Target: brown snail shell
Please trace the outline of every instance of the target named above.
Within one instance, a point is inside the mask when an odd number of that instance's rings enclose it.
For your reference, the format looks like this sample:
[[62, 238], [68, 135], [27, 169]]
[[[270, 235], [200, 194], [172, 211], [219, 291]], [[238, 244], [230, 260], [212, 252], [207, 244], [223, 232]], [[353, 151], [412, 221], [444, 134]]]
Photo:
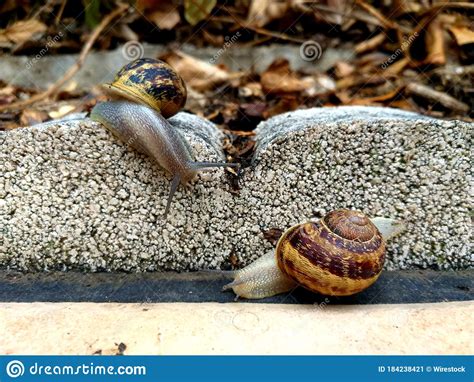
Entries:
[[223, 290], [233, 289], [236, 296], [251, 299], [263, 298], [290, 291], [300, 285], [314, 292], [327, 295], [340, 296], [350, 295], [360, 292], [376, 281], [382, 270], [385, 257], [385, 241], [401, 233], [405, 228], [405, 224], [401, 221], [392, 218], [380, 217], [369, 218], [361, 212], [342, 209], [329, 212], [321, 221], [299, 224], [287, 230], [280, 239], [275, 253], [268, 252], [247, 266], [233, 273], [233, 281], [224, 286]]
[[162, 61], [150, 58], [142, 58], [131, 62], [120, 69], [112, 83], [103, 85], [104, 88], [110, 95], [130, 100], [134, 102], [146, 105], [159, 112], [166, 118], [173, 116], [185, 105], [187, 94], [186, 86], [183, 80], [175, 71], [171, 66]]
[[279, 241], [276, 250], [277, 263], [281, 271], [295, 282], [312, 291], [325, 295], [342, 296], [355, 294], [366, 288], [376, 281], [382, 271], [385, 255], [385, 243], [380, 231], [363, 212], [341, 209], [330, 212], [324, 218], [317, 222], [309, 222], [295, 226], [286, 231]]

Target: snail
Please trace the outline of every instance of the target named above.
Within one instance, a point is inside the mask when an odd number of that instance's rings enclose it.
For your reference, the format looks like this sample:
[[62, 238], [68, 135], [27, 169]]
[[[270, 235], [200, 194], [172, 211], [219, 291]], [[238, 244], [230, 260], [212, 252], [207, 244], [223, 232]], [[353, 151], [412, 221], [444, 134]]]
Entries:
[[179, 185], [185, 184], [194, 179], [198, 172], [213, 167], [238, 167], [235, 163], [198, 162], [194, 160], [191, 149], [183, 137], [166, 119], [176, 114], [185, 105], [187, 93], [184, 81], [169, 65], [162, 61], [148, 58], [142, 58], [129, 63], [119, 70], [112, 83], [103, 85], [104, 90], [114, 100], [96, 105], [91, 112], [91, 119], [103, 124], [106, 128], [126, 144], [151, 157], [163, 168], [173, 175], [164, 215], [166, 217], [169, 211], [172, 199]]
[[385, 241], [403, 230], [402, 222], [391, 219], [379, 217], [370, 220], [363, 212], [344, 209], [330, 211], [319, 221], [295, 225], [284, 232], [277, 244], [275, 255], [271, 252], [264, 255], [243, 269], [234, 272], [235, 280], [224, 286], [223, 290], [232, 289], [237, 296], [249, 299], [263, 298], [289, 291], [299, 285], [313, 292], [333, 296], [348, 296], [364, 290], [376, 281], [382, 271], [385, 255]]

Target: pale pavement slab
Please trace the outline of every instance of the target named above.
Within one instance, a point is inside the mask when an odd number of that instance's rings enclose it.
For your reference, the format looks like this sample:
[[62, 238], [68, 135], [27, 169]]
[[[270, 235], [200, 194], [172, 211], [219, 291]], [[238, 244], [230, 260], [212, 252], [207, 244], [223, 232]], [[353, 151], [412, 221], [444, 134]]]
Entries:
[[1, 331], [0, 354], [116, 354], [125, 349], [124, 354], [356, 354], [472, 354], [474, 350], [473, 341], [474, 325], [472, 319], [474, 312], [474, 301], [425, 304], [349, 306], [345, 305], [290, 305], [234, 303], [225, 304], [211, 303], [190, 304], [186, 303], [133, 304], [99, 303], [0, 303], [0, 325]]

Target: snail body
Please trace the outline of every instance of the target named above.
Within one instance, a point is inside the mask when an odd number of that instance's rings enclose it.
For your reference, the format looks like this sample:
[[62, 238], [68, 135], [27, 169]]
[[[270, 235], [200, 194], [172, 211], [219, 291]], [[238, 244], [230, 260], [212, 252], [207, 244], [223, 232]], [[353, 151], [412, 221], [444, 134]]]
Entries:
[[300, 285], [309, 290], [321, 294], [335, 296], [345, 296], [357, 293], [372, 285], [378, 278], [383, 268], [385, 256], [386, 240], [402, 231], [402, 225], [393, 219], [381, 218], [369, 219], [363, 212], [347, 210], [330, 211], [324, 218], [316, 222], [308, 222], [296, 225], [287, 230], [278, 241], [275, 253], [268, 253], [246, 267], [236, 272], [234, 281], [223, 288], [232, 289], [237, 296], [252, 299], [268, 297], [288, 291]]
[[113, 82], [102, 86], [114, 100], [96, 105], [91, 112], [91, 119], [101, 123], [118, 138], [127, 145], [153, 158], [160, 166], [173, 175], [171, 186], [164, 215], [168, 214], [172, 199], [180, 183], [186, 184], [194, 178], [199, 171], [215, 167], [236, 167], [238, 164], [230, 163], [198, 162], [194, 160], [191, 149], [187, 142], [183, 137], [166, 119], [176, 114], [185, 104], [187, 92], [183, 80], [170, 66], [159, 60], [145, 58], [136, 60], [124, 66], [117, 74]]

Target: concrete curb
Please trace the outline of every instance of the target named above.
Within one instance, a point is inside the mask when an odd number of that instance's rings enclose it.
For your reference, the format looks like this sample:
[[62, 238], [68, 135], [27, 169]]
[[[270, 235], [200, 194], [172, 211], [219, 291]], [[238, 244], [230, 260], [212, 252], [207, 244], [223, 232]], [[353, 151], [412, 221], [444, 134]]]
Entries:
[[[161, 217], [169, 188], [169, 176], [148, 158], [128, 149], [97, 124], [87, 119], [52, 123], [0, 133], [0, 267], [26, 271], [78, 269], [82, 271], [146, 271], [165, 270], [184, 271], [242, 266], [274, 248], [265, 237], [265, 232], [272, 229], [286, 229], [295, 224], [317, 218], [332, 209], [341, 208], [359, 209], [371, 216], [386, 216], [405, 220], [407, 227], [404, 233], [389, 243], [386, 266], [388, 270], [426, 268], [435, 269], [468, 269], [474, 267], [474, 260], [468, 246], [471, 231], [470, 196], [472, 124], [455, 121], [441, 121], [394, 109], [367, 107], [341, 107], [302, 110], [277, 116], [258, 126], [257, 149], [252, 166], [242, 171], [239, 193], [232, 189], [222, 169], [201, 174], [188, 190], [181, 186], [166, 222]], [[212, 123], [187, 113], [180, 113], [170, 120], [187, 138], [198, 160], [223, 161], [221, 134]]]
[[[186, 272], [182, 273], [166, 272], [131, 273], [94, 273], [64, 272], [33, 273], [5, 272], [0, 271], [0, 302], [112, 302], [151, 303], [174, 302], [213, 302], [226, 303], [235, 301], [235, 295], [231, 291], [223, 292], [222, 287], [232, 279], [228, 272]], [[299, 287], [287, 293], [260, 300], [241, 300], [250, 303], [258, 303], [331, 305], [402, 304], [474, 300], [474, 270], [454, 271], [404, 271], [384, 271], [374, 285], [362, 292], [352, 296], [340, 297], [321, 296]]]

